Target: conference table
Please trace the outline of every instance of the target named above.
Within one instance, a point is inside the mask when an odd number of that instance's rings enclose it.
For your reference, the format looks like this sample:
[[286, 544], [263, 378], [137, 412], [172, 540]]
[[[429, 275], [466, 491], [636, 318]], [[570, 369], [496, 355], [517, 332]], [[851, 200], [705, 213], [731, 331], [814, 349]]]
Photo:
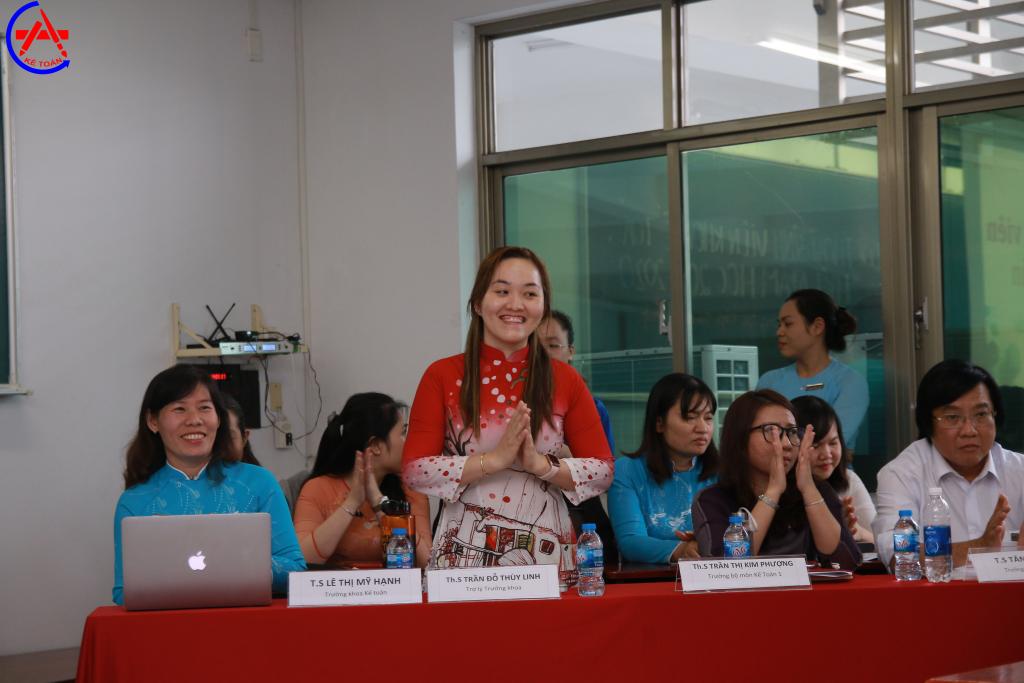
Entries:
[[578, 681], [831, 681], [872, 681], [923, 682], [935, 676], [1024, 660], [1024, 630], [1021, 625], [1024, 583], [983, 584], [959, 581], [948, 584], [898, 583], [888, 576], [868, 575], [840, 583], [815, 584], [810, 589], [693, 594], [679, 593], [672, 582], [609, 584], [601, 598], [580, 598], [573, 590], [556, 600], [291, 608], [281, 599], [266, 607], [130, 612], [115, 606], [98, 607], [86, 620], [78, 668], [78, 681], [203, 681], [208, 680], [301, 681], [309, 680], [528, 681], [556, 678]]

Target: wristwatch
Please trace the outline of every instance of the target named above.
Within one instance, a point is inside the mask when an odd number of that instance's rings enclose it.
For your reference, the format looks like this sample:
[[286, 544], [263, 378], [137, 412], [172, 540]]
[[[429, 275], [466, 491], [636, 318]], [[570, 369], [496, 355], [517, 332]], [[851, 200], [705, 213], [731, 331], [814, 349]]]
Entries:
[[382, 495], [377, 504], [371, 506], [374, 512], [380, 512], [382, 507], [385, 503], [390, 501], [387, 495]]
[[560, 468], [560, 461], [558, 457], [551, 454], [544, 456], [549, 460], [550, 468], [546, 473], [537, 476], [542, 480], [549, 481], [556, 476]]

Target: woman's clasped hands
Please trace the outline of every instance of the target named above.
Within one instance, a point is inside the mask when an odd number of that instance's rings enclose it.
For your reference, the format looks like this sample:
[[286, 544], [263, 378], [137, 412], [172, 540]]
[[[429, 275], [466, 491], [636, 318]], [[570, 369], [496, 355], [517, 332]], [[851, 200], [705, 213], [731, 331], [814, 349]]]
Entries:
[[519, 402], [511, 413], [504, 433], [495, 448], [486, 454], [484, 474], [489, 475], [509, 468], [516, 464], [523, 470], [538, 477], [550, 470], [550, 464], [546, 457], [537, 451], [531, 431], [531, 412], [526, 402]]

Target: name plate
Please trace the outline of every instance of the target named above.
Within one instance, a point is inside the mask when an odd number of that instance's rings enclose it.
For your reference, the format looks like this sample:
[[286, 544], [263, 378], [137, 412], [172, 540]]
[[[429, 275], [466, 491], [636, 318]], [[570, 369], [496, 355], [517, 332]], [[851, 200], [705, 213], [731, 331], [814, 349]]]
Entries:
[[698, 592], [774, 588], [809, 586], [810, 583], [804, 556], [767, 556], [747, 558], [714, 558], [695, 560], [679, 560], [680, 577], [684, 592]]
[[422, 603], [422, 571], [418, 568], [406, 569], [346, 570], [297, 572], [289, 573], [289, 607]]
[[976, 551], [972, 549], [969, 554], [979, 582], [1001, 582], [1024, 581], [1024, 550], [1018, 549], [1011, 549], [996, 551]]
[[560, 598], [558, 566], [553, 564], [506, 567], [472, 568], [427, 571], [428, 602], [445, 602], [534, 599], [556, 599]]

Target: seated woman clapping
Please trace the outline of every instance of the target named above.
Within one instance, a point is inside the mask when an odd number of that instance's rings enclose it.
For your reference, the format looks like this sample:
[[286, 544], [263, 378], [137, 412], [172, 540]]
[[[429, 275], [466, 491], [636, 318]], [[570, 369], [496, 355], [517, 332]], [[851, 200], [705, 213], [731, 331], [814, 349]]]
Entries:
[[115, 569], [113, 601], [119, 604], [123, 602], [122, 579], [121, 519], [130, 516], [265, 512], [271, 516], [271, 548], [274, 591], [281, 592], [287, 590], [288, 572], [305, 570], [305, 563], [296, 538], [284, 496], [272, 473], [264, 468], [227, 459], [230, 446], [228, 415], [217, 387], [207, 375], [190, 366], [174, 366], [156, 375], [147, 387], [138, 416], [138, 431], [128, 447], [124, 477], [126, 487], [117, 504], [114, 521]]
[[845, 522], [857, 542], [874, 543], [871, 524], [876, 515], [875, 507], [864, 483], [854, 471], [848, 468], [850, 453], [846, 446], [841, 426], [833, 407], [820, 398], [812, 396], [801, 396], [792, 400], [798, 425], [810, 424], [814, 429], [816, 441], [813, 445], [812, 472], [816, 480], [828, 482], [843, 502]]
[[750, 510], [754, 529], [751, 540], [752, 555], [781, 555], [802, 554], [825, 565], [853, 570], [860, 562], [862, 555], [843, 521], [843, 509], [838, 497], [828, 484], [815, 482], [812, 472], [812, 446], [815, 440], [813, 427], [808, 427], [801, 438], [790, 402], [775, 391], [760, 390], [744, 394], [735, 400], [727, 412], [722, 429], [719, 483], [701, 492], [692, 506], [693, 522], [701, 556], [721, 556], [723, 552], [723, 535], [729, 523], [728, 517], [742, 507]]
[[311, 477], [303, 486], [295, 506], [295, 525], [303, 555], [310, 564], [350, 567], [383, 567], [384, 553], [381, 524], [382, 508], [389, 499], [409, 502], [414, 520], [416, 540], [416, 566], [425, 566], [430, 550], [429, 505], [425, 496], [403, 487], [399, 477], [406, 430], [404, 406], [383, 393], [359, 393], [349, 398], [340, 414], [331, 418], [321, 439]]
[[691, 504], [699, 491], [715, 483], [719, 454], [713, 442], [716, 399], [709, 387], [697, 377], [675, 372], [662, 378], [652, 388], [647, 402], [642, 441], [639, 449], [617, 460], [615, 477], [608, 495], [613, 526], [623, 560], [646, 563], [674, 562], [683, 557], [698, 557], [691, 519]]

